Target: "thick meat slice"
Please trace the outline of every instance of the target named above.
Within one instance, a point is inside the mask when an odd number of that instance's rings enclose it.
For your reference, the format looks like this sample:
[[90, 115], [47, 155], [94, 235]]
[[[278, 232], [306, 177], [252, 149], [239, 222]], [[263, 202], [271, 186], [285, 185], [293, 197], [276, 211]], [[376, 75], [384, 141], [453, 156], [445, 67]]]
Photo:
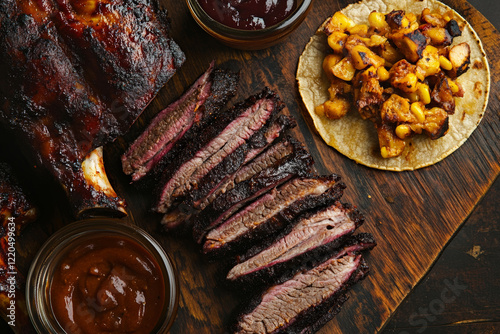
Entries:
[[176, 199], [185, 196], [201, 179], [224, 159], [242, 145], [255, 133], [260, 129], [282, 108], [282, 104], [276, 94], [268, 89], [264, 89], [262, 93], [258, 94], [235, 106], [230, 110], [223, 113], [221, 118], [216, 117], [215, 122], [208, 122], [196, 138], [188, 143], [186, 149], [180, 150], [179, 155], [194, 153], [191, 158], [184, 162], [174, 169], [167, 168], [164, 175], [166, 180], [161, 189], [156, 211], [162, 213], [166, 213]]
[[264, 284], [281, 275], [285, 272], [299, 268], [308, 261], [315, 261], [341, 245], [345, 239], [353, 233], [364, 221], [363, 216], [352, 206], [338, 202], [313, 214], [307, 214], [300, 219], [284, 233], [279, 236], [272, 244], [253, 256], [241, 262], [232, 268], [227, 275], [228, 280], [246, 285]]
[[246, 178], [239, 178], [233, 188], [220, 195], [213, 202], [197, 215], [194, 221], [194, 229], [193, 233], [196, 240], [200, 243], [207, 231], [226, 219], [242, 207], [262, 194], [296, 176], [304, 176], [309, 173], [313, 162], [312, 158], [299, 142], [290, 137], [269, 148], [255, 163], [253, 172], [260, 168], [260, 171], [250, 177], [249, 173], [243, 174]]
[[339, 181], [340, 177], [335, 175], [324, 177], [296, 178], [279, 187], [274, 189], [243, 209], [209, 232], [203, 247], [204, 252], [213, 256], [232, 253], [246, 250], [258, 240], [282, 229], [300, 214], [321, 206], [328, 205], [339, 199], [343, 192], [345, 185]]
[[361, 256], [354, 251], [347, 250], [330, 258], [312, 269], [297, 274], [289, 280], [268, 289], [257, 299], [251, 302], [247, 311], [238, 317], [234, 332], [238, 334], [247, 334], [307, 333], [318, 328], [336, 314], [336, 312], [327, 313], [330, 309], [335, 308], [338, 312], [338, 304], [345, 300], [343, 296], [352, 285], [366, 276], [368, 272], [368, 268]]
[[196, 188], [194, 188], [187, 194], [187, 198], [174, 209], [165, 214], [162, 220], [162, 224], [166, 230], [174, 229], [182, 225], [185, 229], [192, 226], [192, 216], [195, 216], [221, 194], [229, 190], [228, 186], [231, 179], [233, 179], [243, 165], [260, 153], [285, 131], [291, 126], [295, 125], [293, 119], [287, 116], [280, 115], [273, 123], [260, 130], [256, 133], [245, 143], [228, 156], [199, 181]]
[[[122, 157], [122, 164], [124, 173], [132, 176], [132, 180], [136, 181], [148, 173], [170, 150], [177, 141], [196, 123], [200, 121], [205, 117], [205, 113], [213, 111], [204, 107], [207, 100], [211, 108], [220, 108], [235, 94], [237, 85], [237, 75], [221, 70], [215, 70], [213, 61], [209, 68], [180, 98], [158, 114], [143, 133], [138, 137]], [[218, 92], [213, 90], [223, 85], [225, 86], [223, 90]]]
[[65, 1], [26, 1], [6, 0], [0, 3], [0, 76], [9, 79], [0, 81], [0, 124], [11, 129], [25, 146], [27, 155], [37, 164], [43, 165], [58, 179], [66, 190], [77, 212], [83, 211], [93, 205], [116, 209], [121, 199], [107, 197], [88, 183], [81, 169], [81, 163], [91, 151], [125, 133], [159, 90], [184, 62], [184, 55], [169, 36], [166, 12], [160, 10], [156, 1], [148, 0], [136, 0], [132, 7], [128, 1], [98, 2], [88, 2], [89, 6], [71, 6]]

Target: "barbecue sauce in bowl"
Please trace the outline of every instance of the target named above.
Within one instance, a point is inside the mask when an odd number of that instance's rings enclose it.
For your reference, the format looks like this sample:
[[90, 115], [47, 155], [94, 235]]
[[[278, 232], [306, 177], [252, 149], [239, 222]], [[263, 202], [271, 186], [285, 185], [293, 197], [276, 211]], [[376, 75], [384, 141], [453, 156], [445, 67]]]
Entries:
[[296, 0], [205, 0], [198, 0], [204, 11], [213, 19], [229, 27], [238, 29], [251, 30], [263, 29], [274, 25], [282, 21], [286, 18], [296, 9], [297, 5]]
[[59, 230], [47, 240], [35, 257], [28, 273], [26, 288], [26, 297], [28, 312], [33, 325], [38, 333], [115, 333], [154, 334], [167, 333], [175, 319], [178, 305], [178, 279], [172, 262], [159, 243], [150, 235], [140, 228], [117, 219], [101, 218], [94, 218], [73, 223]]
[[51, 302], [53, 311], [57, 320], [67, 332], [83, 333], [117, 332], [138, 333], [150, 333], [158, 322], [166, 296], [164, 278], [157, 262], [143, 247], [131, 240], [115, 236], [108, 236], [94, 238], [81, 243], [65, 255], [55, 272], [51, 285]]

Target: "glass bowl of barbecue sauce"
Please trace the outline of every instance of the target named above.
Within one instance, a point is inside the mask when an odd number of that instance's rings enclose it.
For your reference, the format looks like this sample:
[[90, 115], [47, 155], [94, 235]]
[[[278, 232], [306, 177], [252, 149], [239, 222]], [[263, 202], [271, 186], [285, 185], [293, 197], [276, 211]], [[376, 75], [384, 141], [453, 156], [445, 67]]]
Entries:
[[142, 229], [115, 219], [104, 219], [94, 218], [73, 223], [56, 232], [42, 247], [35, 257], [27, 277], [26, 297], [29, 315], [36, 330], [40, 333], [167, 333], [176, 316], [178, 301], [177, 278], [173, 264], [158, 242]]
[[238, 0], [187, 0], [188, 7], [194, 19], [201, 28], [224, 44], [234, 48], [246, 50], [257, 50], [269, 47], [283, 40], [301, 24], [312, 6], [313, 0], [248, 0], [244, 1]]

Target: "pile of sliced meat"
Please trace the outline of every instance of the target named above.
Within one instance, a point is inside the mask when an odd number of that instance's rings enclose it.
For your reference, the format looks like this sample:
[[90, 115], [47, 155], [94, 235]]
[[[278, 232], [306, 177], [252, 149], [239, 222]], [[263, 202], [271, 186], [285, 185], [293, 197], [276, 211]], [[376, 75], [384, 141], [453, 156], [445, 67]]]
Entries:
[[224, 107], [236, 93], [238, 75], [224, 70], [215, 68], [213, 64], [179, 99], [162, 111], [122, 157], [123, 170], [135, 181], [150, 177], [159, 180], [154, 210], [163, 215], [162, 223], [167, 230], [177, 229], [190, 232], [208, 257], [232, 263], [226, 278], [234, 287], [252, 292], [254, 298], [248, 302], [233, 327], [234, 333], [314, 333], [336, 314], [345, 300], [347, 290], [369, 272], [360, 252], [375, 247], [375, 242], [371, 235], [365, 233], [355, 234], [356, 229], [364, 222], [364, 216], [353, 206], [340, 201], [346, 186], [336, 174], [321, 176], [312, 173], [313, 160], [301, 143], [285, 132], [296, 124], [293, 119], [280, 113], [284, 105], [275, 92], [267, 88], [261, 92], [229, 108]]

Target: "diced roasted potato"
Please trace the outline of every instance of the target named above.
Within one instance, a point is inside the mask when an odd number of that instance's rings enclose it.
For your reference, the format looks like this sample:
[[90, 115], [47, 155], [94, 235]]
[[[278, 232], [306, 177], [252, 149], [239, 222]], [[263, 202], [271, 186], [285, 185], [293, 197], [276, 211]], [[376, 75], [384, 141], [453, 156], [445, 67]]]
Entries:
[[428, 76], [436, 74], [440, 71], [440, 66], [438, 49], [433, 46], [429, 45], [424, 49], [422, 54], [422, 58], [419, 59], [416, 64], [417, 68], [417, 77], [422, 81]]
[[404, 29], [390, 35], [389, 37], [404, 55], [407, 60], [413, 63], [417, 61], [422, 57], [423, 50], [427, 47], [427, 40], [425, 36], [418, 30], [414, 30], [407, 33]]
[[386, 41], [383, 45], [380, 46], [379, 51], [379, 55], [385, 59], [387, 63], [394, 64], [403, 58], [403, 54], [397, 49], [391, 45], [390, 41]]
[[384, 158], [389, 158], [399, 156], [403, 151], [406, 145], [405, 141], [397, 137], [395, 133], [395, 127], [385, 123], [376, 125], [378, 136], [381, 156]]
[[388, 123], [396, 123], [411, 122], [415, 122], [416, 120], [415, 116], [410, 112], [410, 105], [409, 100], [400, 96], [396, 94], [392, 94], [382, 105], [381, 110], [381, 117], [383, 122]]
[[350, 54], [353, 62], [354, 67], [359, 70], [363, 69], [370, 65], [377, 67], [383, 66], [385, 64], [385, 60], [381, 57], [376, 54], [367, 47], [363, 45], [356, 45], [350, 50]]
[[448, 132], [449, 126], [449, 120], [448, 113], [441, 108], [435, 107], [429, 110], [426, 110], [425, 115], [425, 121], [422, 127], [423, 131], [432, 139], [437, 139], [443, 136]]
[[351, 35], [357, 35], [363, 37], [368, 37], [368, 26], [364, 24], [360, 24], [362, 25], [356, 25], [347, 29], [348, 33]]
[[336, 77], [345, 81], [349, 81], [353, 79], [356, 70], [352, 62], [351, 58], [349, 56], [345, 57], [340, 61], [332, 68], [332, 72]]
[[355, 24], [353, 20], [349, 18], [341, 12], [338, 11], [332, 16], [325, 26], [324, 30], [327, 35], [328, 35], [335, 31], [339, 31], [343, 32], [348, 29], [354, 26], [355, 26]]
[[470, 46], [465, 42], [455, 45], [449, 50], [448, 57], [452, 65], [452, 69], [447, 73], [451, 78], [455, 78], [466, 72], [468, 70], [470, 62]]
[[417, 88], [418, 79], [416, 73], [416, 66], [409, 63], [406, 59], [403, 59], [398, 62], [391, 68], [389, 72], [390, 76], [390, 82], [392, 86], [401, 90], [408, 93], [416, 92]]
[[350, 102], [346, 99], [341, 97], [330, 100], [329, 100], [324, 103], [324, 113], [327, 118], [332, 119], [339, 119], [344, 116], [346, 115], [350, 108]]
[[325, 57], [325, 58], [322, 65], [324, 71], [327, 75], [327, 76], [331, 81], [334, 77], [333, 70], [333, 68], [342, 58], [342, 56], [335, 54], [330, 54]]
[[384, 14], [379, 12], [374, 11], [370, 13], [368, 17], [368, 21], [371, 27], [373, 27], [378, 32], [384, 32], [389, 26], [387, 22]]
[[430, 40], [430, 44], [436, 46], [449, 46], [452, 42], [453, 38], [449, 33], [444, 27], [434, 27], [429, 24], [427, 24], [420, 27], [420, 31]]
[[430, 9], [429, 8], [425, 8], [422, 12], [421, 16], [421, 20], [426, 23], [430, 24], [435, 27], [443, 27], [445, 26], [447, 22], [440, 14], [436, 13], [431, 13]]
[[410, 26], [410, 20], [405, 16], [405, 12], [402, 10], [394, 10], [389, 13], [385, 15], [385, 19], [391, 29], [396, 30], [396, 29], [407, 28]]
[[338, 31], [333, 31], [328, 37], [328, 44], [333, 51], [338, 54], [342, 54], [346, 40], [348, 36], [348, 35], [342, 32]]
[[455, 108], [455, 101], [453, 97], [453, 93], [448, 83], [448, 79], [443, 75], [438, 76], [438, 80], [431, 94], [432, 103], [437, 106], [445, 110], [449, 114], [454, 114]]

